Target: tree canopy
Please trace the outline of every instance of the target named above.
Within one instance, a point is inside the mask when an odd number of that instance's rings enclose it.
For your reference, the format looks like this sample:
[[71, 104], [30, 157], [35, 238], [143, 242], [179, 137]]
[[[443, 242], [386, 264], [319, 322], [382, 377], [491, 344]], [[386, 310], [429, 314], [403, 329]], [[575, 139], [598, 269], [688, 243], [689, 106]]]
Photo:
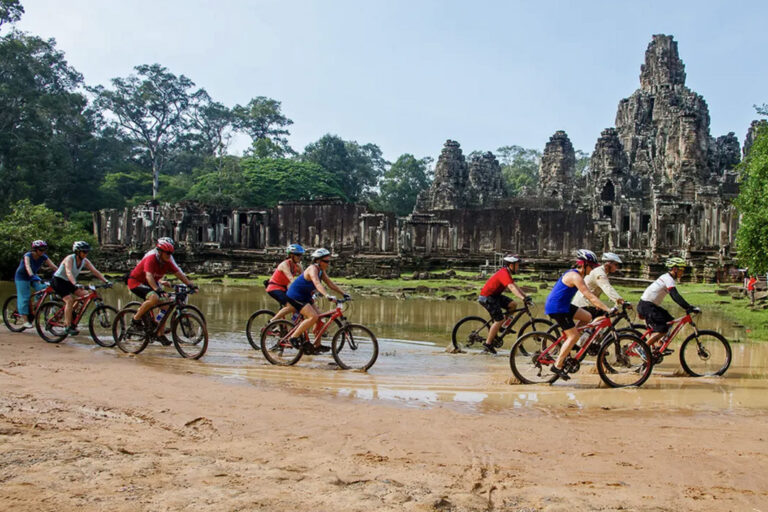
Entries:
[[768, 207], [768, 143], [768, 127], [762, 126], [759, 130], [752, 146], [744, 160], [740, 165], [740, 191], [736, 201], [737, 208], [741, 216], [741, 220], [736, 239], [739, 260], [742, 265], [750, 268], [750, 273], [763, 274], [768, 271]]

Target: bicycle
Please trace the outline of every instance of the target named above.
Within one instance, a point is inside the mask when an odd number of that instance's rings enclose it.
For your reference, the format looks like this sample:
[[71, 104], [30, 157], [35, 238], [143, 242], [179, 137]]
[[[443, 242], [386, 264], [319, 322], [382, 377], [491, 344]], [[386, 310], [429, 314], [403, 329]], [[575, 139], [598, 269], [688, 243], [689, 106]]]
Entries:
[[[364, 325], [349, 323], [343, 313], [347, 310], [343, 305], [352, 299], [335, 299], [336, 306], [331, 310], [320, 315], [318, 321], [313, 330], [315, 341], [320, 340], [332, 324], [340, 323], [341, 327], [333, 336], [331, 346], [332, 355], [339, 368], [346, 369], [368, 370], [376, 361], [379, 352], [377, 337]], [[284, 319], [280, 319], [269, 323], [262, 331], [260, 341], [260, 348], [266, 359], [273, 365], [288, 366], [296, 364], [304, 354], [316, 355], [307, 345], [312, 345], [308, 331], [302, 335], [304, 342], [298, 346], [291, 344], [290, 339], [300, 323], [297, 319], [296, 324]]]
[[[624, 302], [621, 308], [614, 316], [613, 325], [617, 332], [626, 332], [641, 337], [646, 328], [645, 324], [633, 322], [628, 311], [633, 309], [629, 302]], [[546, 332], [558, 338], [561, 334], [559, 325], [555, 323]], [[618, 324], [623, 320], [630, 326], [626, 327], [617, 328]], [[593, 315], [593, 319], [606, 313], [602, 311], [599, 315]]]
[[[700, 311], [695, 311], [668, 322], [672, 329], [662, 337], [660, 347], [651, 347], [654, 366], [662, 362], [665, 355], [669, 355], [673, 352], [668, 347], [679, 332], [686, 324], [690, 324], [694, 332], [681, 343], [679, 359], [683, 370], [692, 377], [711, 376], [721, 376], [727, 371], [731, 363], [732, 353], [730, 345], [726, 338], [716, 331], [704, 330], [698, 330], [692, 318], [692, 314], [700, 314]], [[642, 335], [642, 339], [646, 341], [653, 331], [649, 326]]]
[[[480, 346], [486, 341], [490, 327], [495, 322], [492, 318], [487, 320], [478, 316], [467, 316], [456, 323], [451, 334], [452, 344], [456, 352], [462, 352], [474, 345]], [[530, 330], [539, 331], [548, 329], [552, 324], [550, 320], [542, 318], [534, 318], [528, 305], [524, 304], [521, 308], [517, 308], [513, 312], [505, 311], [504, 320], [493, 343], [493, 348], [502, 348], [504, 341], [504, 337], [508, 334], [516, 332], [514, 326], [524, 314], [528, 316], [528, 321], [522, 325], [518, 334], [518, 338]]]
[[[597, 369], [602, 381], [610, 387], [641, 386], [649, 377], [653, 368], [651, 351], [645, 342], [634, 334], [624, 332], [620, 333], [614, 327], [611, 316], [601, 316], [592, 322], [578, 328], [582, 334], [587, 331], [588, 337], [573, 347], [577, 354], [567, 356], [563, 369], [568, 373], [574, 373], [578, 371], [583, 360], [590, 351], [593, 343], [599, 343], [596, 353], [597, 357]], [[515, 377], [523, 384], [554, 383], [560, 377], [550, 370], [559, 354], [560, 348], [567, 338], [564, 332], [557, 338], [545, 332], [531, 332], [520, 337], [510, 351], [510, 366]]]
[[[246, 336], [250, 345], [254, 350], [259, 351], [261, 350], [260, 342], [262, 333], [267, 325], [269, 324], [276, 313], [271, 310], [265, 309], [261, 309], [252, 314], [249, 318], [246, 325]], [[333, 321], [339, 329], [343, 326], [341, 322], [338, 318]], [[297, 318], [301, 318], [298, 313], [293, 313], [292, 324]]]
[[[76, 327], [92, 302], [98, 304], [91, 314], [88, 321], [89, 333], [94, 342], [103, 347], [108, 348], [114, 346], [114, 341], [110, 338], [112, 323], [117, 313], [115, 308], [104, 303], [96, 289], [111, 288], [113, 284], [109, 284], [81, 286], [81, 288], [89, 290], [87, 294], [76, 298], [73, 306], [72, 319], [72, 325]], [[68, 336], [65, 318], [65, 310], [63, 302], [49, 302], [41, 306], [35, 316], [35, 327], [40, 337], [49, 343], [58, 343], [62, 341]]]
[[[170, 331], [175, 348], [182, 357], [190, 359], [199, 359], [206, 353], [209, 340], [206, 322], [200, 315], [197, 308], [192, 307], [186, 303], [189, 295], [194, 293], [198, 290], [184, 285], [174, 285], [174, 292], [170, 293], [168, 299], [161, 302], [142, 316], [142, 326], [138, 328], [133, 327], [132, 320], [139, 308], [127, 307], [120, 310], [112, 326], [112, 333], [116, 344], [123, 352], [136, 355], [140, 353], [153, 341], [158, 340], [156, 333], [161, 324], [164, 325], [170, 317], [171, 323]], [[167, 311], [160, 317], [160, 311], [167, 306]]]
[[[27, 320], [24, 315], [18, 314], [17, 301], [17, 295], [12, 295], [6, 299], [3, 305], [2, 315], [5, 326], [12, 332], [21, 332], [25, 329], [23, 325]], [[49, 282], [42, 282], [46, 285], [44, 289], [32, 293], [29, 306], [31, 315], [34, 317], [39, 309], [49, 298], [53, 301], [61, 302]]]

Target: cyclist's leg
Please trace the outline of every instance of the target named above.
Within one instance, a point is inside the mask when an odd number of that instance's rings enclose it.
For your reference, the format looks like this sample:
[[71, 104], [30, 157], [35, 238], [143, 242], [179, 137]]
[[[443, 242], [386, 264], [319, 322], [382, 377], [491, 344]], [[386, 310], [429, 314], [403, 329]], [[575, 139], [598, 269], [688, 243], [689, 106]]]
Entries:
[[133, 318], [134, 320], [139, 321], [146, 313], [160, 302], [159, 296], [148, 286], [142, 285], [130, 290], [143, 299], [144, 301], [137, 311]]
[[304, 320], [298, 325], [296, 330], [294, 331], [293, 338], [299, 338], [319, 320], [319, 313], [313, 303], [307, 303], [299, 311], [304, 318]]
[[480, 302], [483, 307], [487, 310], [494, 322], [489, 329], [489, 332], [486, 340], [484, 344], [488, 347], [492, 347], [495, 339], [504, 320], [503, 308], [506, 309], [511, 300], [503, 296], [493, 296], [485, 297], [485, 300]]
[[558, 323], [563, 331], [566, 335], [566, 340], [561, 348], [557, 359], [554, 366], [558, 369], [562, 369], [570, 351], [579, 339], [580, 334], [576, 326], [576, 322], [587, 323], [591, 322], [591, 315], [583, 309], [571, 305], [570, 312], [562, 314], [551, 315]]
[[674, 319], [670, 313], [665, 309], [650, 302], [641, 300], [638, 304], [638, 313], [643, 316], [653, 332], [646, 342], [653, 349], [655, 344], [661, 340], [664, 335], [669, 331], [669, 322]]
[[267, 293], [280, 304], [281, 308], [277, 313], [270, 321], [272, 321], [283, 318], [288, 314], [296, 311], [296, 309], [288, 303], [286, 292], [282, 290], [273, 290]]
[[73, 321], [73, 311], [75, 303], [77, 299], [84, 296], [89, 293], [84, 290], [79, 288], [74, 290], [72, 294], [68, 296], [70, 300], [68, 304], [65, 298], [65, 320], [67, 325], [74, 328]]
[[30, 281], [19, 280], [15, 280], [15, 284], [17, 293], [17, 310], [19, 314], [26, 316], [28, 322], [31, 323], [34, 319], [30, 312], [30, 300], [31, 294]]

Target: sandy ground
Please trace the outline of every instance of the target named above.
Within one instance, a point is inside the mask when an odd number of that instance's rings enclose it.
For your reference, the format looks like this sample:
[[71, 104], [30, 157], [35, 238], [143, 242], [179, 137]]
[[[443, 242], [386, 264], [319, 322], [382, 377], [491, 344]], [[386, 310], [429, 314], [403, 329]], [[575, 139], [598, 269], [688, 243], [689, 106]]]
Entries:
[[514, 410], [490, 414], [463, 413], [443, 407], [407, 408], [388, 403], [333, 398], [321, 392], [290, 392], [271, 385], [258, 386], [230, 383], [196, 374], [195, 362], [189, 361], [189, 373], [174, 373], [138, 364], [131, 356], [117, 356], [109, 350], [45, 344], [31, 334], [12, 335], [0, 331], [0, 510], [4, 511], [269, 510], [291, 511], [468, 510], [539, 511], [575, 510], [768, 511], [768, 412], [709, 412], [550, 408]]

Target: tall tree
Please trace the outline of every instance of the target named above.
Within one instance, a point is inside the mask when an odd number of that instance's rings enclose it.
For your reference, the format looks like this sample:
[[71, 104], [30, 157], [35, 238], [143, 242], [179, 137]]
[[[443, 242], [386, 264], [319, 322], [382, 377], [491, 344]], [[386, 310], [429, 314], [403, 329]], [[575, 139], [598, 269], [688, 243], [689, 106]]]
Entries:
[[24, 9], [19, 0], [0, 0], [0, 26], [7, 23], [14, 23], [19, 20], [24, 12]]
[[736, 237], [736, 242], [740, 264], [750, 268], [750, 272], [762, 274], [768, 271], [768, 210], [768, 146], [768, 127], [764, 126], [759, 128], [754, 142], [744, 160], [739, 166], [741, 173], [739, 194], [736, 200], [736, 205], [741, 217], [739, 228]]
[[383, 175], [379, 185], [380, 190], [378, 195], [371, 203], [378, 210], [394, 212], [398, 215], [403, 216], [412, 212], [419, 192], [429, 187], [432, 181], [432, 172], [430, 165], [432, 161], [431, 157], [419, 159], [410, 154], [402, 154]]
[[524, 186], [525, 188], [534, 189], [538, 186], [538, 181], [539, 177], [538, 173], [541, 160], [541, 152], [537, 150], [525, 148], [515, 145], [498, 148], [497, 152], [500, 160], [505, 187], [509, 196], [519, 196]]
[[293, 121], [284, 116], [281, 110], [281, 102], [263, 96], [259, 96], [250, 100], [246, 106], [236, 105], [232, 110], [236, 127], [251, 137], [252, 141], [251, 154], [259, 158], [281, 158], [294, 153], [287, 141], [287, 137], [290, 133], [286, 128], [294, 123]]
[[109, 90], [101, 86], [89, 89], [95, 94], [95, 105], [106, 113], [111, 123], [125, 138], [144, 150], [152, 172], [152, 196], [157, 197], [159, 189], [160, 173], [170, 149], [187, 130], [189, 121], [187, 117], [192, 99], [191, 89], [196, 85], [184, 75], [177, 76], [158, 64], [135, 66], [136, 74], [123, 78], [115, 78], [111, 81], [114, 90]]

